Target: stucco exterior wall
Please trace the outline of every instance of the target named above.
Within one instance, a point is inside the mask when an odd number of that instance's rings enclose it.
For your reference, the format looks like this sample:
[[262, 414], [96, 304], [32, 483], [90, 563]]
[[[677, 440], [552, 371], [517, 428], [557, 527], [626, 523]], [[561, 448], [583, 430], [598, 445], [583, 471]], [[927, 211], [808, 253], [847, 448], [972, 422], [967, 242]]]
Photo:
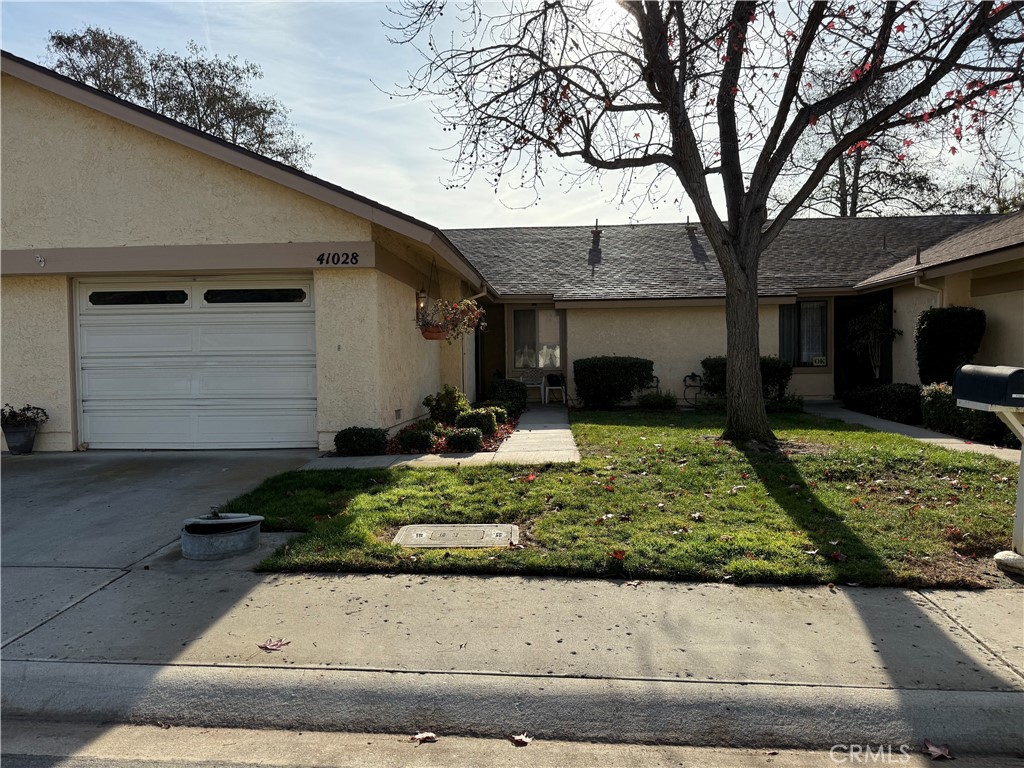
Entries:
[[370, 222], [225, 163], [57, 96], [10, 76], [4, 76], [0, 88], [3, 115], [2, 148], [2, 237], [4, 249], [234, 243], [371, 240]]
[[37, 435], [34, 450], [65, 451], [73, 450], [72, 426], [75, 418], [70, 340], [71, 308], [68, 278], [61, 276], [10, 276], [0, 281], [0, 330], [2, 334], [0, 374], [0, 399], [18, 408], [28, 404], [44, 407], [50, 418]]
[[380, 423], [372, 423], [380, 414], [379, 378], [381, 367], [381, 355], [378, 286], [384, 275], [372, 270], [314, 270], [314, 283], [317, 362], [317, 431], [320, 450], [332, 450], [335, 432], [350, 426], [386, 426]]
[[[576, 359], [602, 355], [634, 356], [654, 360], [654, 374], [659, 377], [661, 389], [681, 396], [683, 391], [683, 377], [692, 372], [700, 373], [702, 358], [726, 353], [725, 306], [711, 307], [640, 308], [632, 309], [566, 309], [567, 374], [569, 379], [570, 391], [574, 391], [573, 363]], [[762, 355], [778, 354], [779, 314], [777, 305], [761, 305], [759, 313], [759, 336]]]
[[378, 306], [376, 343], [379, 349], [377, 378], [378, 386], [377, 426], [390, 427], [413, 420], [428, 413], [422, 404], [423, 398], [440, 390], [441, 349], [446, 343], [424, 339], [415, 324], [416, 292], [413, 288], [385, 275], [380, 275], [377, 284], [376, 302]]
[[[893, 288], [894, 327], [902, 331], [904, 335], [894, 338], [892, 351], [893, 373], [893, 383], [920, 383], [917, 367], [914, 336], [918, 317], [923, 310], [939, 305], [940, 295], [934, 292], [910, 285]], [[942, 280], [927, 283], [941, 288]]]

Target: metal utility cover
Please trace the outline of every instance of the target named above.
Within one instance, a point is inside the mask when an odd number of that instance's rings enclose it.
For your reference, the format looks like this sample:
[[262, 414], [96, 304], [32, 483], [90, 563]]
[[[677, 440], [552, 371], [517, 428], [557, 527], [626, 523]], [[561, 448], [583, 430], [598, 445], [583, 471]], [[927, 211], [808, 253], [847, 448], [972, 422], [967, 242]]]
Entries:
[[393, 538], [393, 543], [407, 547], [420, 548], [472, 548], [503, 547], [519, 543], [519, 526], [503, 524], [436, 524], [404, 525]]

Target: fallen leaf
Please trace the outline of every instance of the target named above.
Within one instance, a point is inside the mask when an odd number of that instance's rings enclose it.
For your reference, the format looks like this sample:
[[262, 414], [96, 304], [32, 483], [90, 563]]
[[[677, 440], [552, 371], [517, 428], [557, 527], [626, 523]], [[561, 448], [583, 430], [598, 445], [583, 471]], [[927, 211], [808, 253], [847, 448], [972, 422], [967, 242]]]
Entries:
[[424, 743], [434, 743], [438, 741], [438, 738], [434, 732], [420, 732], [415, 735], [410, 737], [409, 742], [417, 742], [417, 745]]
[[534, 737], [529, 737], [525, 731], [521, 734], [510, 736], [510, 740], [515, 747], [527, 747], [534, 739]]
[[700, 522], [704, 520], [704, 516], [699, 512], [695, 512], [690, 515], [691, 519], [697, 522]]
[[624, 586], [630, 586], [628, 587], [638, 588], [643, 582], [639, 580], [632, 580], [634, 581], [629, 581], [624, 584]]
[[819, 550], [817, 549], [812, 549], [808, 550], [803, 550], [803, 553], [807, 555], [814, 555], [818, 554]]
[[625, 558], [625, 550], [617, 549], [610, 552], [608, 556], [616, 560], [621, 561]]
[[841, 562], [845, 561], [848, 559], [846, 555], [841, 552], [837, 550], [830, 554], [830, 558], [836, 561]]
[[277, 639], [269, 638], [266, 642], [261, 644], [257, 644], [257, 647], [269, 653], [275, 651], [282, 650], [283, 647], [289, 645], [291, 641], [284, 640], [283, 638]]
[[744, 490], [748, 487], [744, 485], [738, 485], [732, 487], [730, 491], [730, 495], [736, 495], [740, 490]]
[[949, 752], [949, 748], [947, 744], [939, 745], [934, 744], [927, 739], [925, 739], [922, 753], [930, 756], [932, 760], [939, 759], [953, 759]]

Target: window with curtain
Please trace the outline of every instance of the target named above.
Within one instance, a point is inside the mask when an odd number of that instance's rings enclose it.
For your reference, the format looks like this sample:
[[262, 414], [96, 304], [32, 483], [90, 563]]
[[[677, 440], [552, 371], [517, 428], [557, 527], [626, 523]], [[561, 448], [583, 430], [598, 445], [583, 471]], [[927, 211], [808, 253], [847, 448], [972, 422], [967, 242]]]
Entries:
[[780, 305], [780, 357], [798, 367], [823, 367], [828, 365], [827, 350], [828, 344], [827, 327], [828, 303], [825, 299], [815, 301], [799, 301], [791, 305]]
[[561, 348], [561, 324], [558, 312], [552, 309], [514, 309], [513, 314], [513, 367], [517, 369], [534, 368], [557, 370], [561, 368], [560, 352]]

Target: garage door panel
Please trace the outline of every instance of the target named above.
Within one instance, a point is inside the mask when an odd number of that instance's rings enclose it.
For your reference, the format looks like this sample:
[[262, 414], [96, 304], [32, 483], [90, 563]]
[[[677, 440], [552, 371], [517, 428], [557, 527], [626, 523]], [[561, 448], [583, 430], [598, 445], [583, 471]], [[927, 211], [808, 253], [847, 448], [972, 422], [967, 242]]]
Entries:
[[293, 397], [297, 394], [305, 394], [312, 398], [316, 396], [316, 380], [315, 371], [299, 369], [295, 370], [239, 367], [225, 367], [199, 371], [196, 376], [198, 394], [202, 396], [219, 395], [231, 397]]
[[81, 353], [83, 357], [93, 355], [151, 355], [155, 353], [192, 353], [196, 345], [194, 330], [189, 327], [165, 328], [150, 326], [128, 325], [124, 326], [83, 326], [81, 330]]
[[313, 327], [284, 327], [273, 325], [258, 325], [250, 327], [204, 326], [199, 329], [198, 351], [220, 353], [228, 350], [235, 354], [258, 352], [262, 354], [289, 353], [315, 353], [315, 342]]
[[[306, 290], [304, 306], [206, 304], [194, 300], [175, 307], [140, 307], [79, 304], [80, 389], [82, 404], [82, 439], [93, 448], [144, 448], [315, 447], [316, 382], [315, 329], [310, 281], [292, 278], [258, 280], [250, 277], [235, 281], [228, 278], [192, 279], [188, 289], [193, 297], [212, 286], [256, 285]], [[132, 291], [158, 292], [162, 285], [181, 285], [180, 277], [170, 281], [123, 282], [100, 286], [117, 297], [137, 295]], [[92, 295], [86, 280], [78, 295]]]
[[83, 398], [114, 400], [124, 398], [139, 398], [146, 399], [176, 397], [189, 397], [193, 392], [193, 377], [189, 372], [171, 368], [149, 368], [127, 369], [122, 368], [112, 370], [96, 369], [83, 371], [81, 379], [82, 394]]

